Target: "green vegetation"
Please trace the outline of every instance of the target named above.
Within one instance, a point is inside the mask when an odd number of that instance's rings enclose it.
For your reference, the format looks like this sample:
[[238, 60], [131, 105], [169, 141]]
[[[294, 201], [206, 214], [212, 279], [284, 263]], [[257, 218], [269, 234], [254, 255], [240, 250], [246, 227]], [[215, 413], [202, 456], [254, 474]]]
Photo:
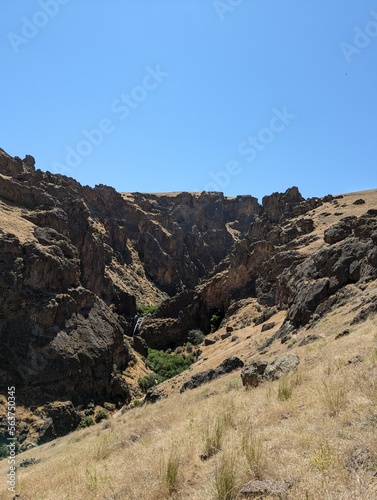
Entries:
[[210, 320], [211, 333], [212, 333], [218, 330], [219, 327], [223, 317], [220, 310], [216, 309], [213, 313]]
[[5, 444], [1, 444], [0, 447], [0, 460], [4, 459], [4, 458], [8, 457], [9, 453], [9, 451], [6, 445]]
[[158, 305], [152, 305], [148, 306], [141, 306], [137, 309], [139, 314], [143, 317], [153, 313], [154, 312], [155, 312], [158, 307]]
[[193, 345], [198, 345], [202, 343], [205, 337], [203, 332], [199, 329], [193, 329], [188, 332], [187, 339], [188, 342]]
[[138, 383], [139, 387], [145, 392], [156, 384], [157, 380], [157, 378], [156, 374], [152, 373], [149, 374], [144, 377], [140, 378], [139, 377]]
[[160, 467], [160, 478], [163, 484], [167, 488], [168, 493], [172, 493], [176, 488], [178, 481], [178, 474], [180, 463], [180, 457], [176, 449], [173, 448], [167, 460], [161, 462]]
[[333, 455], [332, 451], [330, 447], [327, 443], [320, 443], [316, 449], [311, 459], [311, 463], [313, 467], [318, 469], [322, 471], [322, 472], [328, 469], [333, 459]]
[[165, 352], [152, 349], [149, 349], [146, 361], [147, 366], [157, 375], [157, 382], [160, 383], [180, 373], [188, 368], [195, 360], [193, 355], [191, 354], [187, 356], [183, 355], [169, 354]]
[[79, 428], [83, 428], [88, 427], [92, 425], [94, 425], [94, 419], [90, 416], [84, 416], [81, 420], [78, 426]]
[[109, 417], [109, 412], [104, 408], [98, 408], [95, 414], [95, 420], [97, 423], [101, 421], [101, 420], [108, 419]]

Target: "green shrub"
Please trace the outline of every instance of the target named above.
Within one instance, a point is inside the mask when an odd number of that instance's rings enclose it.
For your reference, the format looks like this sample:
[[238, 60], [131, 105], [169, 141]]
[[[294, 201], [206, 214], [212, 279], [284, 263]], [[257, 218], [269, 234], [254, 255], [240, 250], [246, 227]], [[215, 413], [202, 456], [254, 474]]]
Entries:
[[216, 310], [215, 311], [212, 315], [210, 321], [211, 333], [216, 332], [219, 327], [222, 320], [221, 310]]
[[192, 353], [193, 351], [193, 346], [191, 342], [187, 342], [186, 346], [186, 350], [188, 353]]
[[78, 426], [79, 428], [83, 428], [88, 427], [92, 425], [94, 425], [94, 421], [92, 417], [90, 416], [84, 416], [81, 420]]
[[0, 460], [1, 460], [8, 457], [9, 453], [9, 451], [6, 445], [5, 444], [1, 444], [0, 447]]
[[193, 355], [183, 357], [182, 355], [169, 354], [165, 352], [152, 349], [148, 349], [148, 356], [146, 362], [147, 366], [156, 373], [158, 383], [168, 379], [180, 373], [188, 368], [194, 361]]
[[97, 423], [101, 421], [101, 420], [108, 419], [109, 417], [109, 412], [104, 408], [100, 408], [96, 411], [95, 416], [95, 420]]
[[205, 337], [203, 332], [199, 329], [193, 329], [188, 332], [187, 339], [188, 342], [193, 345], [198, 345], [202, 343]]
[[138, 384], [141, 389], [145, 392], [156, 384], [157, 379], [156, 374], [152, 373], [151, 373], [143, 377], [138, 379]]
[[158, 305], [151, 305], [149, 306], [140, 306], [138, 309], [138, 313], [143, 317], [154, 312], [155, 312], [158, 307]]

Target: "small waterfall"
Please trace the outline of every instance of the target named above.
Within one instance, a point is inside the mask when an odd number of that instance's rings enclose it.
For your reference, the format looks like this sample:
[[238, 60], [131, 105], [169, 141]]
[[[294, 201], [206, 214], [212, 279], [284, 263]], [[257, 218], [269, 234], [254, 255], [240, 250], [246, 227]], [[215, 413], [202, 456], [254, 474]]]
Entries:
[[141, 326], [145, 319], [144, 317], [138, 317], [137, 319], [134, 327], [132, 336], [134, 337], [137, 332]]

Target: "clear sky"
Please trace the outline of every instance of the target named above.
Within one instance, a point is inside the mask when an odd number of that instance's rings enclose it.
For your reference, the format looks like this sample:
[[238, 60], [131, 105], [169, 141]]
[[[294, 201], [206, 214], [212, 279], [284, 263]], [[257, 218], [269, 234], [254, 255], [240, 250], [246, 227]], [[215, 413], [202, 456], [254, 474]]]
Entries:
[[377, 2], [365, 0], [350, 1], [340, 0], [94, 0], [19, 0], [0, 3], [1, 108], [0, 121], [0, 146], [12, 155], [32, 154], [42, 170], [64, 173], [87, 185], [108, 184], [120, 191], [153, 192], [219, 190], [227, 195], [250, 194], [259, 197], [297, 185], [305, 197], [377, 188]]

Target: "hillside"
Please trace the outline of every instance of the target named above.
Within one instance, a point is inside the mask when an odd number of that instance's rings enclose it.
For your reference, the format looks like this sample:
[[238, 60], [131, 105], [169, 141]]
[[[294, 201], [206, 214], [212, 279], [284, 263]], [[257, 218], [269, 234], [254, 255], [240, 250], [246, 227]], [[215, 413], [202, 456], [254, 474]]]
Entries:
[[[33, 157], [13, 158], [0, 149], [0, 445], [6, 444], [6, 387], [16, 386], [18, 461], [33, 458], [17, 471], [19, 498], [177, 499], [240, 498], [242, 485], [251, 480], [278, 481], [287, 498], [373, 498], [377, 492], [377, 443], [374, 431], [377, 417], [376, 375], [377, 361], [377, 190], [318, 198], [304, 199], [296, 187], [264, 197], [260, 205], [252, 196], [228, 198], [219, 193], [119, 193], [107, 186], [86, 187], [67, 177], [36, 170]], [[187, 370], [149, 389], [139, 381], [151, 375], [150, 361], [144, 358], [155, 349], [170, 353], [173, 359], [193, 362]], [[287, 353], [299, 356], [299, 366], [285, 374], [268, 378], [262, 372]], [[255, 387], [246, 389], [242, 386], [240, 372], [260, 370]], [[199, 337], [198, 345], [188, 343], [188, 333], [194, 330]], [[0, 477], [6, 477], [7, 461], [0, 461]], [[78, 426], [105, 419], [98, 424], [76, 431]], [[255, 483], [252, 488], [273, 487], [268, 483]], [[11, 498], [1, 483], [1, 498]]]
[[[284, 499], [320, 499], [325, 498], [369, 500], [377, 495], [376, 465], [377, 445], [375, 430], [377, 415], [376, 368], [376, 315], [351, 328], [352, 309], [360, 304], [356, 301], [344, 305], [319, 322], [310, 332], [318, 340], [306, 345], [278, 345], [266, 358], [288, 351], [300, 355], [299, 371], [275, 382], [267, 382], [247, 391], [242, 387], [239, 372], [230, 374], [183, 394], [173, 393], [153, 404], [118, 413], [111, 419], [21, 454], [17, 460], [30, 459], [30, 466], [18, 470], [18, 490], [22, 499], [136, 499], [152, 500], [169, 498], [194, 500], [236, 498], [243, 484], [253, 479], [288, 481], [291, 485]], [[257, 347], [266, 335], [257, 327], [251, 326], [236, 332], [241, 341], [218, 346], [217, 352], [203, 351], [208, 359], [206, 367], [211, 366], [210, 358], [215, 366], [223, 355], [238, 354], [246, 358], [257, 356]], [[212, 442], [219, 450], [208, 460], [200, 459]], [[7, 467], [4, 460], [0, 465], [0, 476], [5, 477]], [[297, 335], [298, 339], [306, 338], [308, 331], [302, 328]], [[377, 292], [370, 284], [363, 293]], [[336, 339], [347, 327], [349, 334]], [[9, 498], [1, 484], [2, 498]], [[233, 493], [224, 494], [227, 483]], [[243, 316], [235, 316], [235, 320], [243, 321]], [[277, 496], [263, 495], [267, 499]]]

